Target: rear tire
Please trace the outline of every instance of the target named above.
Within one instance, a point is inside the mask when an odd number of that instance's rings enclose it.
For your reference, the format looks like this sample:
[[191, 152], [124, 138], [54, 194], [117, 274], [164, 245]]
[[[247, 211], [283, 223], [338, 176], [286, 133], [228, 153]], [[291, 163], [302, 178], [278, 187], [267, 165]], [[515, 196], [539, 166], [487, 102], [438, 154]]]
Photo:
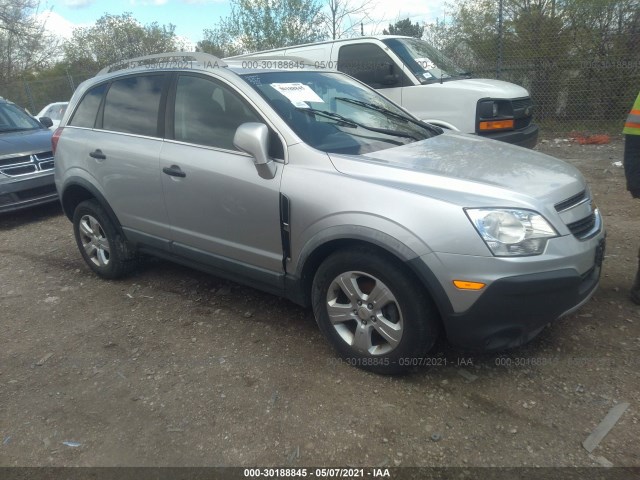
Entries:
[[95, 273], [104, 278], [109, 279], [119, 278], [129, 273], [135, 268], [137, 261], [136, 251], [131, 249], [102, 206], [94, 199], [81, 202], [75, 209], [73, 219], [74, 235], [81, 254], [87, 264]]
[[312, 288], [312, 301], [315, 317], [320, 329], [344, 361], [351, 365], [380, 374], [393, 374], [400, 373], [420, 364], [419, 360], [433, 347], [438, 335], [437, 313], [430, 300], [426, 291], [400, 262], [374, 249], [361, 248], [339, 251], [329, 256], [320, 266], [316, 273]]

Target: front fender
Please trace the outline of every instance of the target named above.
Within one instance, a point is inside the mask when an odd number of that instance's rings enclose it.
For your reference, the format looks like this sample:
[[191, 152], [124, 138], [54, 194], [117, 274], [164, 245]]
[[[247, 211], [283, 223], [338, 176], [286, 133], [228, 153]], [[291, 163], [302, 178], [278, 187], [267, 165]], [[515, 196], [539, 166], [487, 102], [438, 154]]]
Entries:
[[364, 226], [352, 225], [339, 225], [319, 231], [306, 242], [300, 251], [296, 260], [292, 265], [296, 276], [301, 277], [305, 264], [312, 254], [323, 246], [332, 243], [336, 243], [352, 241], [372, 244], [384, 250], [406, 262], [418, 257], [417, 253], [393, 236], [379, 230]]

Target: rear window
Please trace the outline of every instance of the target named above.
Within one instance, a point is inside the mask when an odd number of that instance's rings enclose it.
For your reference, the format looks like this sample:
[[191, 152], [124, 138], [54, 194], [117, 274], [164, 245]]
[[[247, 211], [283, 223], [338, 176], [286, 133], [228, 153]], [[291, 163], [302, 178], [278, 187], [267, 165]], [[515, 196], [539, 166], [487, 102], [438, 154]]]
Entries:
[[106, 90], [107, 84], [101, 84], [89, 90], [81, 100], [68, 125], [89, 128], [94, 128], [99, 107], [103, 96]]
[[113, 82], [108, 91], [105, 100], [102, 129], [148, 136], [158, 136], [158, 117], [165, 75], [148, 75], [146, 76], [134, 76], [121, 79]]

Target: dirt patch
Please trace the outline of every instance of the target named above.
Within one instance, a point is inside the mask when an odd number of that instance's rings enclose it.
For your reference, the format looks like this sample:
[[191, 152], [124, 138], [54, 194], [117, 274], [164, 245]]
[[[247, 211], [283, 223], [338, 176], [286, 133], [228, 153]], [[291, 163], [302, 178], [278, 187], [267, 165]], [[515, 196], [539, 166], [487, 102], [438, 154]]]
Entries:
[[[364, 372], [339, 362], [319, 332], [310, 312], [282, 299], [165, 262], [151, 261], [136, 275], [118, 282], [101, 281], [87, 269], [75, 247], [71, 225], [56, 205], [0, 217], [0, 304], [2, 332], [0, 355], [0, 464], [6, 466], [218, 465], [315, 466], [600, 466], [605, 459], [617, 466], [639, 466], [640, 311], [626, 296], [636, 270], [640, 228], [637, 203], [625, 191], [620, 138], [607, 145], [578, 145], [550, 137], [538, 149], [576, 165], [588, 179], [608, 230], [608, 248], [600, 289], [589, 303], [572, 315], [553, 323], [531, 344], [499, 355], [476, 355], [454, 350], [442, 341], [433, 352], [434, 364], [402, 377], [386, 378]], [[631, 405], [591, 455], [580, 445], [613, 407], [623, 401]]]

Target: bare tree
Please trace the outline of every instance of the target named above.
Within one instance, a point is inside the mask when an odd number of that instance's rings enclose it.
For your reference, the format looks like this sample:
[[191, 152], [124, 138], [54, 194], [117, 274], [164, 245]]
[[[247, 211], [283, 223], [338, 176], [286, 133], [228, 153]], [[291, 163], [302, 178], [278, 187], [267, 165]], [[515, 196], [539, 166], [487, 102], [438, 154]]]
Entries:
[[355, 2], [351, 0], [327, 0], [323, 15], [323, 21], [329, 37], [334, 40], [340, 38], [358, 35], [362, 24], [368, 24], [373, 21], [369, 13], [375, 10], [376, 4], [375, 0], [363, 0], [359, 2]]
[[24, 73], [28, 73], [52, 64], [57, 50], [58, 42], [47, 33], [43, 17], [38, 15], [40, 5], [38, 0], [0, 0], [0, 79], [6, 81]]

